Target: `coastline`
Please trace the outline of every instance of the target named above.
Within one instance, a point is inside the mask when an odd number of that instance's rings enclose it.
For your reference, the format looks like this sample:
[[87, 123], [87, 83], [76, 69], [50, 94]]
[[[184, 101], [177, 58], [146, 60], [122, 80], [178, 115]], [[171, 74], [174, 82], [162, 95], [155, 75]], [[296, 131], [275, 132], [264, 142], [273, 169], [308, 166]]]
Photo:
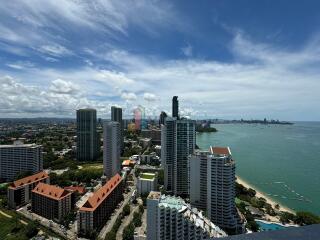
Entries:
[[277, 202], [269, 196], [256, 188], [257, 187], [254, 187], [250, 184], [237, 175], [236, 176], [236, 180], [240, 185], [241, 183], [244, 187], [254, 189], [256, 192], [256, 197], [260, 198], [261, 197], [265, 199], [266, 199], [267, 202], [272, 205], [273, 208], [275, 208], [275, 205], [278, 204], [279, 206], [279, 210], [282, 211], [286, 211], [294, 214], [296, 213], [294, 210], [287, 207]]

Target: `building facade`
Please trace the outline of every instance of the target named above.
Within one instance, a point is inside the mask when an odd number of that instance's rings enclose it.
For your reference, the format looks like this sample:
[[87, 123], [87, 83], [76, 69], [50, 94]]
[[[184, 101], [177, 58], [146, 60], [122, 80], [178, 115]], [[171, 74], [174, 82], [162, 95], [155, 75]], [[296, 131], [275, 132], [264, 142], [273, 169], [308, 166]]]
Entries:
[[122, 116], [122, 108], [116, 107], [117, 106], [112, 106], [111, 109], [111, 121], [116, 122], [118, 122], [120, 125], [120, 136], [121, 150], [123, 149], [124, 139], [124, 124]]
[[39, 182], [42, 182], [48, 184], [50, 183], [50, 179], [48, 174], [43, 171], [36, 174], [20, 179], [15, 181], [9, 186], [7, 190], [8, 204], [9, 207], [14, 209], [22, 206], [26, 204], [31, 202], [32, 190], [36, 187]]
[[188, 167], [189, 171], [189, 191], [190, 201], [192, 205], [193, 206], [204, 211], [206, 211], [207, 205], [207, 169], [208, 157], [210, 153], [207, 151], [195, 151], [195, 153], [191, 155], [190, 154]]
[[201, 212], [187, 204], [180, 198], [176, 197], [161, 195], [161, 192], [151, 192], [147, 199], [147, 240], [176, 240], [174, 239], [182, 240], [198, 240], [218, 238], [228, 236], [220, 228], [213, 224], [210, 220], [203, 216], [202, 212]]
[[33, 212], [45, 218], [57, 221], [58, 222], [62, 220], [72, 209], [72, 203], [71, 205], [72, 199], [72, 193], [59, 187], [58, 187], [40, 182], [32, 191], [32, 212]]
[[77, 218], [78, 230], [80, 233], [84, 233], [89, 232], [95, 230], [100, 230], [103, 225], [105, 224], [117, 205], [123, 198], [122, 194], [123, 190], [123, 184], [121, 176], [117, 174], [108, 181], [108, 182], [91, 196], [78, 211]]
[[0, 145], [0, 179], [7, 181], [13, 181], [17, 175], [22, 172], [30, 172], [34, 174], [43, 170], [43, 150], [41, 145], [31, 144], [24, 144], [19, 141], [15, 141], [13, 145]]
[[121, 168], [120, 158], [121, 146], [121, 135], [120, 124], [117, 122], [109, 121], [105, 121], [103, 127], [103, 157], [104, 175], [109, 179], [110, 179], [115, 175], [120, 172]]
[[220, 147], [210, 147], [210, 153], [212, 154], [208, 161], [207, 170], [207, 209], [208, 217], [213, 221], [219, 226], [226, 229], [235, 229], [236, 232], [243, 233], [243, 224], [241, 220], [235, 205], [235, 162], [232, 158], [230, 148]]
[[157, 175], [154, 173], [143, 173], [138, 177], [137, 184], [137, 191], [139, 195], [143, 195], [148, 194], [152, 191], [156, 191], [157, 189]]
[[189, 195], [189, 188], [188, 165], [188, 156], [194, 152], [196, 142], [195, 121], [187, 119], [176, 120], [175, 118], [171, 118], [167, 117], [165, 121], [165, 125], [162, 126], [162, 133], [161, 142], [162, 140], [161, 152], [162, 162], [164, 166], [164, 171], [165, 187], [166, 191], [171, 192], [175, 195], [179, 195], [185, 197]]
[[96, 160], [99, 154], [100, 149], [99, 142], [99, 137], [97, 131], [97, 114], [95, 109], [80, 109], [76, 111], [77, 119], [77, 159], [80, 161], [92, 161]]
[[165, 119], [167, 116], [166, 112], [162, 111], [159, 117], [159, 126], [162, 127], [160, 126], [165, 124]]
[[178, 119], [179, 119], [179, 107], [178, 96], [174, 96], [172, 100], [172, 117]]

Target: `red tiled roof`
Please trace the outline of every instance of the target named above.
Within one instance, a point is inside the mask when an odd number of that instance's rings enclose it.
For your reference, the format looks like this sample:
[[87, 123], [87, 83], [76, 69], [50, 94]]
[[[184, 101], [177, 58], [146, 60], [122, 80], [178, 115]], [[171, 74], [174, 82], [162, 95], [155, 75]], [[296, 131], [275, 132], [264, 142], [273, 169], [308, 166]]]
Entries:
[[230, 151], [229, 147], [215, 147], [211, 146], [210, 149], [209, 149], [212, 154], [228, 155], [231, 155], [231, 151]]
[[47, 184], [41, 182], [31, 191], [34, 193], [36, 193], [44, 196], [50, 198], [57, 200], [61, 200], [62, 199], [68, 195], [72, 194], [68, 191], [56, 186]]
[[69, 187], [64, 187], [65, 190], [74, 191], [76, 191], [81, 194], [85, 194], [86, 192], [85, 188], [82, 186], [67, 186]]
[[14, 189], [21, 186], [28, 184], [31, 184], [38, 181], [45, 179], [49, 177], [47, 173], [44, 171], [38, 173], [21, 179], [14, 181], [10, 187], [10, 188]]
[[119, 184], [122, 180], [121, 176], [118, 174], [117, 174], [114, 176], [103, 186], [88, 199], [80, 209], [80, 211], [94, 211], [108, 196]]

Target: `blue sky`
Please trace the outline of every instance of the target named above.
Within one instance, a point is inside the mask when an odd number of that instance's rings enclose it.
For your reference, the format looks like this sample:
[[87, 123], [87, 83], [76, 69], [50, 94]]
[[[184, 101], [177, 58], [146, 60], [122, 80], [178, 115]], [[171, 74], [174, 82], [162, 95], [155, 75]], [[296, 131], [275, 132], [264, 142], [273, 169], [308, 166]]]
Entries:
[[158, 116], [163, 109], [171, 115], [171, 97], [178, 94], [180, 101], [180, 113], [195, 118], [271, 118], [285, 120], [320, 120], [320, 66], [320, 1], [266, 1], [242, 0], [234, 1], [222, 0], [194, 1], [178, 0], [174, 1], [146, 0], [100, 1], [68, 0], [13, 0], [2, 2], [0, 6], [0, 117], [74, 117], [76, 108], [93, 107], [97, 109], [99, 117], [107, 118], [110, 114], [110, 106], [115, 105], [124, 107], [126, 117], [131, 117], [133, 109], [138, 105], [146, 106], [147, 116]]

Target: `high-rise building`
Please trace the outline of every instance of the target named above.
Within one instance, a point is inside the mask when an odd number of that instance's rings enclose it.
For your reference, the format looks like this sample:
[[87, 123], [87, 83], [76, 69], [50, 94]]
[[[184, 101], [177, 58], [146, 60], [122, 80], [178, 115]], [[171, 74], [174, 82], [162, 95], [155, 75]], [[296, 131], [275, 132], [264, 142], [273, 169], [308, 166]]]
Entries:
[[179, 107], [178, 96], [174, 96], [172, 100], [172, 117], [178, 119], [179, 119]]
[[117, 205], [123, 198], [122, 191], [123, 193], [123, 185], [121, 176], [118, 174], [116, 174], [103, 186], [92, 195], [88, 199], [80, 208], [77, 216], [78, 232], [84, 233], [100, 229], [107, 221], [110, 217]]
[[159, 126], [162, 127], [160, 126], [165, 124], [165, 119], [167, 116], [166, 112], [162, 111], [159, 117]]
[[59, 187], [58, 187], [40, 182], [32, 191], [32, 211], [37, 214], [48, 219], [51, 219], [56, 221], [60, 221], [70, 212], [72, 207], [71, 202], [71, 197], [72, 193]]
[[37, 173], [43, 170], [43, 161], [42, 146], [34, 144], [24, 144], [20, 140], [13, 142], [13, 145], [0, 145], [0, 179], [7, 181], [14, 180], [17, 175], [22, 172], [30, 172], [33, 174]]
[[111, 109], [111, 121], [118, 122], [120, 125], [120, 130], [121, 136], [120, 134], [121, 146], [120, 145], [122, 151], [123, 148], [124, 140], [124, 133], [123, 135], [124, 129], [124, 122], [122, 116], [122, 108], [116, 107], [117, 106], [112, 106]]
[[188, 196], [189, 189], [188, 176], [188, 156], [194, 152], [196, 141], [195, 125], [195, 121], [187, 119], [176, 120], [176, 118], [167, 117], [161, 131], [161, 151], [162, 161], [164, 165], [164, 177], [165, 183], [164, 183], [166, 191], [171, 192], [175, 195], [184, 196]]
[[201, 212], [187, 204], [181, 198], [163, 195], [159, 192], [150, 192], [150, 193], [147, 199], [147, 239], [150, 240], [166, 240], [164, 239], [173, 240], [177, 239], [190, 240], [205, 240], [228, 236], [221, 229], [204, 216]]
[[194, 154], [190, 155], [189, 160], [188, 168], [189, 170], [189, 195], [192, 206], [196, 207], [201, 210], [206, 211], [207, 205], [207, 168], [208, 158], [210, 153], [207, 151], [201, 151], [197, 150]]
[[31, 195], [32, 191], [39, 182], [41, 182], [49, 184], [50, 180], [49, 175], [45, 172], [43, 171], [36, 174], [17, 180], [12, 183], [8, 188], [7, 192], [8, 200], [8, 204], [10, 208], [17, 208], [26, 204], [30, 202], [31, 200]]
[[228, 147], [210, 147], [209, 151], [198, 151], [189, 157], [189, 179], [190, 183], [189, 187], [190, 197], [190, 201], [192, 205], [207, 211], [207, 215], [209, 219], [223, 229], [237, 233], [242, 233], [244, 230], [244, 220], [235, 205], [235, 162], [232, 158], [231, 152]]
[[157, 189], [157, 175], [154, 173], [141, 173], [137, 180], [137, 191], [139, 195], [144, 195], [148, 194], [152, 191], [156, 191]]
[[79, 109], [76, 114], [77, 116], [77, 159], [80, 161], [92, 161], [96, 160], [99, 154], [100, 147], [99, 144], [99, 138], [97, 132], [97, 114], [95, 109]]
[[115, 175], [120, 172], [120, 160], [121, 134], [120, 125], [118, 122], [110, 121], [105, 121], [103, 127], [103, 159], [104, 173], [107, 178], [110, 179]]

